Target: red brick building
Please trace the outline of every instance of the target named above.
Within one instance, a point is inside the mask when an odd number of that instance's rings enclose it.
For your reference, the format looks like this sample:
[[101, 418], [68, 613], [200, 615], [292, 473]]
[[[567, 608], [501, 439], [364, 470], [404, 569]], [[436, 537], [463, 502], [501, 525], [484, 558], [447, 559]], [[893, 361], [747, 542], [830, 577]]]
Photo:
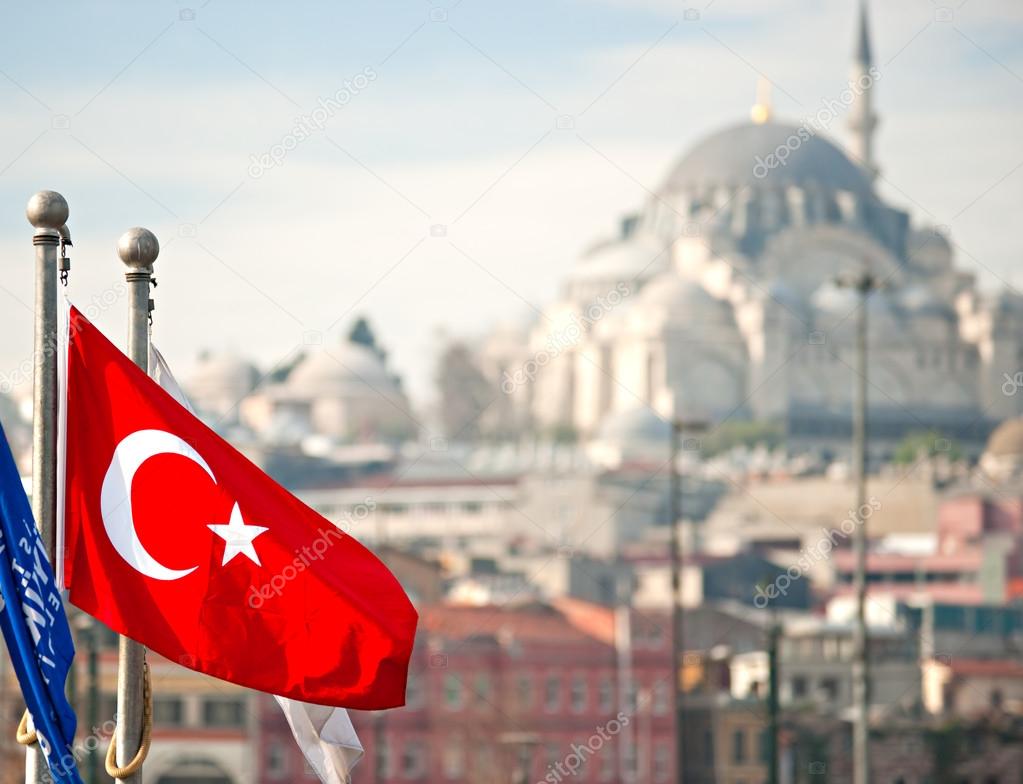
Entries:
[[[352, 718], [367, 753], [354, 772], [356, 784], [388, 784], [392, 782], [484, 782], [537, 781], [620, 782], [622, 765], [639, 773], [642, 781], [667, 782], [672, 781], [673, 729], [669, 673], [670, 642], [662, 619], [631, 615], [631, 684], [622, 678], [614, 643], [615, 621], [613, 610], [568, 600], [553, 605], [533, 604], [511, 608], [435, 606], [422, 609], [419, 635], [410, 672], [408, 703], [404, 709], [377, 713], [352, 712]], [[277, 707], [270, 701], [261, 716], [262, 783], [300, 779], [305, 764]]]

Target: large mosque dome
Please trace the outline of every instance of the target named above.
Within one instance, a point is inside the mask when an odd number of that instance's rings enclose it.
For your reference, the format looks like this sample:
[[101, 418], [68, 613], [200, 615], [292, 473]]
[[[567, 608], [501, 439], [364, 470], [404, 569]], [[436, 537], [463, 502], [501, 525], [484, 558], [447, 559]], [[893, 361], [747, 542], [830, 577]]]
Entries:
[[871, 184], [866, 172], [832, 142], [806, 128], [777, 122], [739, 124], [714, 133], [697, 143], [674, 167], [666, 180], [665, 189], [669, 191], [698, 191], [714, 186], [740, 187], [763, 184], [766, 180], [772, 187], [797, 186], [814, 186], [831, 191], [849, 191], [863, 196], [871, 191]]

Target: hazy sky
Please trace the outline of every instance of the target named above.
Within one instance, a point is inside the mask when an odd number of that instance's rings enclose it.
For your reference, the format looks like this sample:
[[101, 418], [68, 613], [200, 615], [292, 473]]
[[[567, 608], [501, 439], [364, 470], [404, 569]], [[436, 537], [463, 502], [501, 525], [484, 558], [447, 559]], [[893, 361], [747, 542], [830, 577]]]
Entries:
[[[123, 279], [113, 247], [128, 226], [145, 225], [161, 238], [154, 338], [183, 376], [202, 347], [238, 348], [268, 367], [306, 341], [335, 340], [357, 314], [367, 314], [417, 399], [429, 396], [438, 329], [471, 336], [550, 301], [582, 247], [614, 230], [621, 213], [638, 207], [682, 152], [708, 131], [747, 118], [759, 72], [773, 82], [775, 111], [780, 119], [810, 115], [846, 86], [857, 10], [850, 0], [703, 1], [686, 11], [685, 3], [522, 1], [272, 3], [207, 0], [206, 4], [105, 2], [2, 3], [0, 32], [0, 367], [11, 373], [31, 352], [32, 245], [23, 205], [38, 188], [59, 189], [68, 199], [76, 244], [70, 296], [83, 307]], [[950, 225], [960, 267], [976, 271], [986, 285], [1023, 282], [1019, 267], [1023, 235], [1023, 4], [1009, 0], [892, 0], [871, 6], [880, 124], [878, 146], [884, 196], [922, 221]], [[331, 111], [324, 128], [299, 140], [295, 121], [354, 82], [345, 105]], [[96, 319], [118, 342], [126, 329], [123, 297]], [[252, 163], [277, 145], [293, 147], [269, 169]], [[830, 133], [844, 141], [843, 124]]]

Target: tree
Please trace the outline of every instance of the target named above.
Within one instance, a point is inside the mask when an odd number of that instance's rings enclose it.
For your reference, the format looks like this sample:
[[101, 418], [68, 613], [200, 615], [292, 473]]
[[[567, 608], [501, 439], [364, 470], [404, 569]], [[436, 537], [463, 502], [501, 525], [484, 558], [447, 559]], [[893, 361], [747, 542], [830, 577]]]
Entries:
[[950, 462], [956, 462], [962, 458], [962, 449], [950, 439], [946, 438], [937, 430], [932, 429], [927, 431], [914, 431], [907, 434], [896, 448], [893, 459], [896, 464], [911, 464], [924, 457], [932, 458], [939, 455], [944, 455]]

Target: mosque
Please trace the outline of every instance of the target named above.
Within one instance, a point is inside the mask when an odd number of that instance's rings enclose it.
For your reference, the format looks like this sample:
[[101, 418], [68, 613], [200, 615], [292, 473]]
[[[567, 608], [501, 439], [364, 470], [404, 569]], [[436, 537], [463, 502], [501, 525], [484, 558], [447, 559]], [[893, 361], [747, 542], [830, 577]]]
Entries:
[[[680, 157], [644, 204], [624, 217], [616, 234], [588, 245], [564, 280], [559, 297], [538, 321], [497, 328], [476, 344], [461, 344], [440, 376], [442, 418], [449, 439], [496, 441], [567, 435], [620, 456], [644, 443], [661, 455], [669, 420], [764, 423], [781, 428], [790, 446], [837, 452], [849, 447], [858, 331], [864, 313], [868, 347], [868, 390], [870, 446], [885, 453], [909, 433], [934, 430], [976, 456], [996, 423], [1023, 414], [1023, 296], [1009, 292], [982, 294], [972, 273], [955, 266], [955, 244], [944, 228], [913, 223], [909, 213], [881, 199], [877, 185], [885, 181], [873, 147], [878, 124], [873, 95], [881, 74], [874, 65], [865, 7], [861, 6], [850, 77], [814, 116], [790, 123], [774, 118], [768, 95], [762, 88], [750, 120], [712, 132]], [[265, 375], [236, 355], [206, 355], [186, 385], [197, 405], [219, 428], [235, 427], [261, 444], [303, 445], [303, 451], [339, 444], [391, 443], [416, 438], [423, 430], [397, 378], [365, 325], [346, 340], [313, 347]], [[848, 127], [848, 145], [843, 149], [825, 133], [842, 116]], [[866, 273], [878, 284], [863, 300], [849, 281]]]
[[[873, 444], [890, 444], [912, 431], [932, 430], [980, 446], [995, 423], [1021, 412], [1023, 395], [1005, 395], [1003, 386], [1023, 365], [1023, 297], [1005, 292], [993, 297], [981, 295], [972, 274], [954, 266], [954, 244], [942, 228], [914, 224], [909, 214], [878, 196], [881, 169], [873, 151], [878, 122], [872, 93], [880, 75], [873, 62], [865, 7], [861, 7], [850, 79], [824, 112], [799, 124], [776, 120], [762, 92], [751, 120], [713, 132], [682, 155], [641, 209], [623, 219], [617, 236], [600, 239], [583, 252], [563, 284], [560, 298], [537, 323], [497, 330], [480, 345], [476, 360], [481, 371], [506, 398], [499, 421], [515, 421], [536, 432], [569, 432], [586, 439], [647, 433], [665, 419], [717, 421], [741, 419], [782, 424], [790, 442], [847, 445], [850, 426], [860, 294], [847, 285], [852, 276], [868, 272], [879, 285], [866, 299], [869, 423]], [[827, 138], [820, 123], [845, 116], [850, 140], [845, 150]]]

